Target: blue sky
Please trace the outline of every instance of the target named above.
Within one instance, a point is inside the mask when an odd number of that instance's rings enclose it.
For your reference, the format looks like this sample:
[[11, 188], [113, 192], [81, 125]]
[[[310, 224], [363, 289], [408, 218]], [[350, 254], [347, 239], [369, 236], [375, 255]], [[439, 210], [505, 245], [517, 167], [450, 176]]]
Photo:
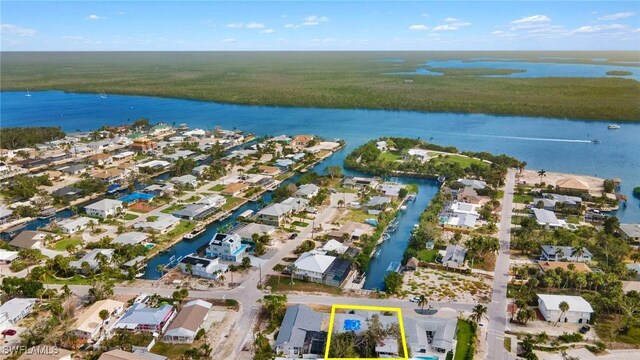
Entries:
[[1, 1], [1, 51], [148, 50], [640, 50], [640, 1], [454, 1], [388, 2], [356, 1], [352, 2], [320, 1], [195, 2], [115, 1], [94, 2], [82, 1]]

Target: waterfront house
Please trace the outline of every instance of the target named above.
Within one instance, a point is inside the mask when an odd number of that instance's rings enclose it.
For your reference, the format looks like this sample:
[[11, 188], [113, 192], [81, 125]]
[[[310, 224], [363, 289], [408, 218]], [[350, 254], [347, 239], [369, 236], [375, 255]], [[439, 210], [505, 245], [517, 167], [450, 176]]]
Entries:
[[234, 182], [236, 183], [231, 183], [225, 186], [220, 192], [221, 195], [227, 196], [236, 197], [240, 195], [248, 186], [246, 184], [239, 182]]
[[118, 168], [110, 168], [108, 169], [100, 170], [93, 173], [92, 177], [100, 180], [108, 184], [114, 184], [120, 182], [125, 179], [126, 175], [126, 171], [122, 169]]
[[555, 185], [557, 191], [563, 191], [573, 193], [589, 193], [591, 189], [589, 185], [584, 181], [580, 179], [572, 177], [573, 178], [568, 178], [562, 179], [557, 181]]
[[417, 159], [421, 162], [425, 162], [429, 160], [429, 155], [428, 151], [424, 149], [414, 148], [409, 150], [408, 149], [407, 155], [409, 155], [405, 157], [405, 160], [409, 160], [413, 158]]
[[198, 177], [202, 177], [206, 172], [209, 167], [208, 165], [202, 165], [200, 166], [194, 167], [191, 173], [193, 175]]
[[156, 308], [148, 308], [144, 303], [134, 303], [125, 313], [113, 327], [115, 329], [124, 329], [137, 332], [163, 333], [170, 322], [175, 316], [176, 312], [173, 306], [166, 304]]
[[384, 196], [372, 196], [369, 200], [364, 206], [367, 208], [380, 209], [386, 208], [391, 202], [391, 198]]
[[261, 223], [278, 227], [284, 224], [292, 212], [293, 210], [291, 206], [278, 203], [274, 203], [276, 204], [271, 204], [257, 212], [256, 221], [261, 222]]
[[208, 257], [206, 258], [198, 256], [194, 254], [191, 254], [186, 256], [180, 261], [179, 266], [183, 273], [186, 273], [198, 277], [214, 280], [218, 279], [222, 273], [228, 272], [228, 265], [219, 263], [219, 257]]
[[291, 145], [294, 149], [301, 149], [306, 148], [309, 144], [314, 138], [314, 136], [310, 135], [296, 135], [295, 137], [294, 135]]
[[345, 188], [350, 188], [361, 189], [366, 188], [375, 189], [379, 184], [378, 178], [370, 178], [358, 177], [348, 176], [343, 179], [342, 183]]
[[554, 212], [544, 209], [532, 208], [531, 210], [533, 213], [535, 218], [538, 225], [543, 226], [549, 228], [566, 228], [567, 224], [565, 220], [561, 220], [557, 218]]
[[[74, 334], [79, 338], [91, 341], [97, 340], [102, 329], [113, 319], [115, 319], [123, 312], [125, 303], [110, 299], [98, 301], [88, 307], [76, 320], [73, 327]], [[104, 310], [108, 311], [109, 317], [103, 321], [100, 317], [100, 312]]]
[[172, 215], [168, 215], [162, 214], [154, 221], [142, 221], [138, 222], [133, 225], [134, 228], [143, 229], [146, 231], [154, 231], [161, 234], [164, 234], [176, 227], [180, 220]]
[[629, 241], [634, 242], [640, 242], [640, 223], [635, 223], [637, 224], [620, 224], [619, 227], [619, 232], [623, 238]]
[[84, 271], [82, 264], [86, 262], [93, 271], [98, 270], [101, 262], [99, 259], [102, 257], [106, 260], [107, 265], [111, 260], [116, 249], [100, 249], [96, 248], [91, 250], [84, 255], [81, 259], [69, 262], [69, 266], [79, 271]]
[[206, 197], [201, 199], [195, 203], [186, 205], [183, 209], [175, 211], [173, 214], [175, 216], [183, 219], [194, 220], [200, 220], [205, 218], [209, 216], [219, 209], [226, 202], [226, 198], [218, 195]]
[[18, 252], [16, 251], [11, 251], [3, 249], [0, 249], [0, 264], [5, 265], [9, 265], [15, 260], [18, 258]]
[[137, 165], [137, 167], [141, 169], [146, 168], [150, 169], [153, 171], [160, 171], [166, 169], [170, 166], [170, 163], [166, 161], [158, 160], [153, 160]]
[[85, 211], [88, 215], [92, 216], [96, 216], [101, 218], [106, 219], [110, 217], [115, 217], [119, 215], [123, 212], [123, 202], [118, 200], [107, 199], [103, 199], [91, 204], [84, 207]]
[[380, 184], [377, 190], [381, 191], [385, 196], [392, 197], [398, 197], [400, 193], [400, 190], [405, 187], [401, 184], [389, 183], [384, 183]]
[[89, 157], [88, 160], [95, 165], [102, 166], [110, 164], [113, 162], [113, 158], [111, 155], [103, 153], [98, 153], [100, 154], [95, 154]]
[[174, 131], [172, 127], [168, 125], [163, 123], [159, 123], [159, 124], [152, 126], [148, 132], [151, 136], [159, 136], [166, 135], [170, 133], [173, 133]]
[[475, 190], [479, 190], [483, 189], [487, 186], [486, 182], [480, 180], [474, 179], [459, 178], [456, 182], [461, 184], [465, 186], [466, 187], [470, 187], [474, 189]]
[[198, 186], [198, 180], [195, 176], [188, 174], [171, 178], [170, 181], [171, 182], [177, 185], [179, 185], [194, 189]]
[[72, 164], [74, 165], [70, 165], [59, 168], [57, 170], [65, 174], [72, 175], [80, 175], [86, 172], [89, 167], [88, 165], [82, 164]]
[[542, 203], [542, 208], [546, 210], [553, 211], [557, 210], [557, 205], [560, 204], [567, 208], [574, 209], [578, 209], [581, 207], [582, 201], [581, 197], [563, 195], [548, 193], [543, 193], [542, 197], [533, 199], [532, 203], [536, 206], [540, 203]]
[[[590, 323], [592, 314], [594, 313], [592, 306], [583, 298], [579, 296], [539, 294], [538, 294], [538, 303], [540, 312], [546, 321], [552, 322], [575, 323], [582, 323], [586, 324]], [[560, 308], [561, 302], [565, 302], [569, 305], [569, 309], [564, 314]]]
[[298, 197], [310, 199], [316, 196], [318, 193], [320, 189], [317, 185], [316, 185], [312, 183], [308, 184], [305, 184], [299, 187], [298, 190], [294, 193], [294, 197]]
[[284, 170], [288, 170], [293, 164], [294, 166], [294, 161], [289, 159], [278, 159], [275, 161], [275, 165], [280, 168]]
[[0, 318], [4, 318], [10, 324], [15, 326], [17, 323], [31, 313], [35, 304], [38, 299], [30, 298], [13, 298], [0, 305]]
[[162, 184], [153, 184], [146, 187], [141, 191], [148, 194], [151, 194], [156, 196], [160, 196], [169, 195], [175, 192], [175, 187], [170, 183], [164, 183]]
[[253, 235], [256, 234], [259, 236], [266, 235], [271, 235], [276, 231], [276, 227], [269, 225], [257, 223], [242, 223], [242, 224], [234, 228], [231, 232], [240, 236], [242, 241], [249, 242], [253, 242]]
[[233, 234], [215, 233], [206, 250], [207, 257], [218, 257], [223, 260], [235, 262], [241, 262], [246, 255], [247, 245], [241, 243], [241, 238], [239, 235]]
[[128, 232], [118, 235], [110, 244], [132, 245], [136, 245], [144, 243], [149, 237], [148, 234], [140, 232], [132, 231], [134, 232]]
[[0, 224], [3, 224], [7, 222], [12, 218], [13, 214], [13, 210], [7, 208], [3, 206], [0, 206]]
[[467, 251], [465, 248], [459, 245], [447, 245], [446, 252], [442, 259], [442, 264], [447, 267], [458, 268], [463, 267], [465, 258]]
[[14, 237], [8, 244], [12, 246], [21, 249], [42, 249], [44, 245], [45, 239], [49, 236], [53, 239], [57, 236], [50, 233], [39, 231], [24, 230]]
[[388, 151], [387, 142], [385, 141], [380, 141], [376, 142], [376, 148], [382, 152], [384, 152]]
[[539, 259], [549, 261], [562, 261], [585, 262], [590, 262], [592, 259], [592, 255], [589, 250], [583, 247], [581, 250], [577, 250], [577, 249], [571, 246], [565, 246], [543, 245], [541, 248], [541, 255]]
[[58, 227], [62, 230], [63, 233], [68, 234], [72, 234], [86, 229], [89, 225], [91, 223], [97, 224], [98, 220], [87, 217], [81, 216], [81, 217], [65, 219], [57, 223]]
[[278, 167], [263, 165], [261, 165], [257, 168], [260, 170], [261, 174], [269, 176], [276, 176], [280, 174], [282, 172], [281, 171]]
[[164, 341], [168, 343], [188, 344], [192, 344], [199, 330], [203, 328], [211, 308], [212, 304], [202, 300], [196, 299], [185, 304], [167, 329], [164, 336]]

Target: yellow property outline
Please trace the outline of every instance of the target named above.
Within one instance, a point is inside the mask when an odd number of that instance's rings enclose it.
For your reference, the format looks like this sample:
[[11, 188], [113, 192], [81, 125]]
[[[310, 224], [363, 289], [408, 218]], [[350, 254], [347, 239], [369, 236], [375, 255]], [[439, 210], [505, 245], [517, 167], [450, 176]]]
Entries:
[[407, 348], [407, 343], [404, 328], [401, 308], [390, 307], [368, 306], [356, 305], [334, 304], [331, 309], [330, 320], [325, 351], [325, 360], [372, 360], [378, 358], [330, 358], [329, 355], [330, 343], [334, 324], [335, 310], [338, 309], [361, 310], [395, 312], [397, 313], [399, 324], [401, 339], [404, 353], [404, 357], [392, 358], [386, 358], [393, 360], [408, 360], [409, 358]]

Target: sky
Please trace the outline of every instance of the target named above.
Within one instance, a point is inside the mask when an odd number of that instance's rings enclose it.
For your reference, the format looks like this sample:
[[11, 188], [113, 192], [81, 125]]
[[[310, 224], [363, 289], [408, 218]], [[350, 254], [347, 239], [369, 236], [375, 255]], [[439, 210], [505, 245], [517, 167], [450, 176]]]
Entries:
[[0, 51], [144, 51], [333, 50], [640, 50], [640, 1], [428, 1], [414, 2], [404, 1], [384, 2], [362, 1], [341, 2], [335, 1], [189, 1], [0, 1]]

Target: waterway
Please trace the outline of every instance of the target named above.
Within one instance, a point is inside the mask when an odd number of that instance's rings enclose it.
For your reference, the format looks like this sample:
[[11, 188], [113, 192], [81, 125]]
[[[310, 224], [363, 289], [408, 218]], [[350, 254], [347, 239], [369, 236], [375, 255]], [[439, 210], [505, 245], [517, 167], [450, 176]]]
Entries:
[[[629, 205], [615, 213], [624, 222], [640, 222], [640, 200], [632, 197], [632, 188], [640, 185], [640, 123], [621, 123], [621, 130], [607, 130], [608, 122], [473, 114], [441, 113], [352, 109], [324, 109], [233, 105], [180, 99], [111, 95], [104, 99], [96, 94], [79, 94], [56, 91], [31, 92], [32, 97], [25, 97], [23, 92], [0, 92], [0, 123], [1, 127], [22, 126], [60, 126], [67, 132], [92, 130], [99, 125], [115, 125], [130, 122], [141, 117], [149, 118], [153, 122], [186, 123], [192, 128], [211, 129], [216, 126], [241, 129], [259, 136], [270, 135], [307, 133], [320, 135], [328, 139], [345, 139], [348, 146], [317, 166], [315, 171], [321, 171], [328, 165], [342, 165], [344, 157], [354, 148], [371, 139], [382, 136], [419, 137], [441, 145], [453, 145], [462, 150], [483, 151], [509, 154], [527, 162], [529, 168], [592, 175], [607, 178], [620, 177], [623, 181], [621, 192], [629, 197]], [[435, 191], [435, 186], [425, 181], [415, 204], [408, 207], [407, 212], [400, 220], [401, 225], [391, 239], [382, 244], [380, 259], [372, 262], [366, 288], [381, 287], [371, 279], [381, 280], [389, 262], [401, 259], [411, 228]], [[190, 242], [180, 242], [172, 252], [155, 257], [150, 263], [145, 278], [158, 277], [156, 266], [167, 262], [172, 255], [180, 256], [193, 251], [207, 242], [217, 227], [233, 221], [235, 215], [247, 209], [255, 209], [256, 203], [249, 203], [241, 208], [229, 219], [211, 226], [204, 235]], [[600, 139], [600, 144], [592, 144], [591, 139]]]

